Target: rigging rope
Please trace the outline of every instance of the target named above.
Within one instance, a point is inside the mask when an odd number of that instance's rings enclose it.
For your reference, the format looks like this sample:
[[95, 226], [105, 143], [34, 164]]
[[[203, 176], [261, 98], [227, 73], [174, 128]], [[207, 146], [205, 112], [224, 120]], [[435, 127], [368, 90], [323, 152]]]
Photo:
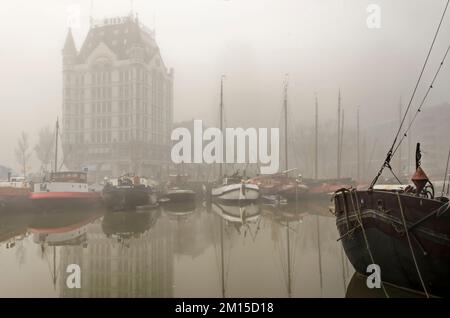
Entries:
[[395, 148], [392, 155], [394, 155], [400, 146], [402, 142], [407, 136], [407, 135], [413, 124], [417, 116], [421, 111], [426, 99], [427, 98], [429, 93], [434, 86], [434, 83], [441, 69], [450, 50], [450, 46], [449, 46], [446, 51], [442, 60], [441, 61], [437, 70], [430, 85], [427, 90], [414, 116], [401, 138], [399, 142]]
[[447, 180], [448, 176], [447, 176], [449, 164], [450, 158], [450, 150], [449, 148], [449, 152], [448, 154], [446, 168], [445, 172], [443, 185], [442, 189], [442, 193], [441, 195], [443, 198], [445, 191], [445, 187]]
[[397, 192], [397, 196], [401, 214], [402, 220], [403, 225], [405, 230], [406, 236], [411, 253], [416, 270], [423, 289], [425, 294], [428, 299], [429, 295], [426, 287], [424, 282], [422, 278], [421, 272], [419, 268], [411, 242], [409, 235], [409, 232], [404, 215], [399, 192]]
[[373, 180], [369, 188], [372, 189], [375, 184], [386, 166], [389, 165], [393, 155], [393, 151], [398, 139], [400, 133], [407, 115], [408, 114], [413, 100], [415, 96], [416, 92], [421, 80], [433, 48], [441, 27], [444, 18], [448, 7], [450, 2], [450, 0], [447, 0], [446, 4], [439, 23], [435, 33], [431, 44], [426, 57], [417, 81], [413, 91], [409, 102], [400, 124], [399, 128], [392, 144], [388, 152], [385, 160], [376, 176]]

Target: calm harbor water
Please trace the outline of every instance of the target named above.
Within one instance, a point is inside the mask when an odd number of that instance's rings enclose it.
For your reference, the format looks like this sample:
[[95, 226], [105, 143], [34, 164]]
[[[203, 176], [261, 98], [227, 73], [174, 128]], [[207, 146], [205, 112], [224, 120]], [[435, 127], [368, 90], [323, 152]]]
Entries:
[[[107, 212], [101, 209], [89, 211], [61, 211], [43, 214], [0, 214], [0, 297], [345, 297], [354, 272], [340, 245], [333, 215], [329, 211], [329, 201], [291, 205], [281, 208], [264, 205], [254, 205], [245, 207], [210, 205], [200, 202], [193, 206], [168, 205], [147, 211]], [[67, 268], [72, 263], [81, 267], [81, 289], [71, 289], [66, 286]]]

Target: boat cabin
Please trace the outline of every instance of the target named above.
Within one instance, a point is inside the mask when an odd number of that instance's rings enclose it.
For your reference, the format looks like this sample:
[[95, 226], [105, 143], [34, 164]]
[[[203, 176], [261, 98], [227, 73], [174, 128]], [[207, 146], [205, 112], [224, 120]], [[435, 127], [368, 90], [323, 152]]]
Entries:
[[45, 178], [42, 182], [35, 183], [34, 185], [33, 192], [89, 192], [87, 181], [87, 173], [85, 172], [63, 171], [65, 172], [51, 172], [49, 179]]
[[189, 179], [189, 175], [187, 174], [179, 174], [175, 175], [169, 175], [169, 186], [184, 186], [188, 184]]
[[242, 178], [238, 176], [234, 176], [230, 177], [225, 177], [223, 180], [223, 184], [226, 185], [233, 184], [237, 184], [242, 182]]
[[85, 172], [73, 172], [67, 171], [69, 172], [52, 172], [50, 176], [50, 181], [52, 182], [73, 183], [87, 183], [87, 173]]

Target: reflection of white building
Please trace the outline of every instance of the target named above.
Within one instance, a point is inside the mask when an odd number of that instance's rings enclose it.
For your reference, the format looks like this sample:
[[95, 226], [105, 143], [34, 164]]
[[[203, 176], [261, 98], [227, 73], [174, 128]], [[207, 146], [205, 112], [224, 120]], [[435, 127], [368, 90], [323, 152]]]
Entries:
[[[168, 219], [159, 219], [153, 228], [141, 235], [128, 239], [126, 244], [119, 243], [115, 238], [107, 238], [102, 229], [100, 220], [89, 226], [88, 233], [88, 246], [84, 248], [80, 246], [69, 246], [61, 248], [60, 259], [60, 297], [173, 297], [173, 242]], [[69, 264], [78, 264], [81, 269], [81, 289], [71, 289], [67, 288], [65, 280], [68, 274], [64, 271]]]
[[66, 165], [72, 170], [87, 167], [98, 175], [116, 175], [131, 172], [157, 175], [164, 172], [163, 168], [168, 165], [170, 135], [172, 127], [173, 107], [173, 72], [166, 67], [163, 61], [152, 31], [143, 26], [134, 16], [101, 20], [93, 23], [80, 49], [76, 48], [70, 29], [63, 50], [63, 147]]

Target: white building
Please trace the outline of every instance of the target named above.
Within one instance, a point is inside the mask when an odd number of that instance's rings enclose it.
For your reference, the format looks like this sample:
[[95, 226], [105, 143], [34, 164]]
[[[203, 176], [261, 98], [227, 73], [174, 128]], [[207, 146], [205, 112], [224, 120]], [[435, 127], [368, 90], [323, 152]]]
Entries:
[[87, 167], [98, 177], [132, 172], [148, 175], [158, 176], [166, 173], [170, 152], [170, 136], [173, 118], [173, 69], [168, 70], [163, 61], [152, 31], [143, 26], [134, 16], [108, 19], [93, 23], [80, 49], [76, 48], [70, 29], [62, 52], [63, 58], [63, 119], [62, 126], [64, 162], [69, 169], [79, 169]]

